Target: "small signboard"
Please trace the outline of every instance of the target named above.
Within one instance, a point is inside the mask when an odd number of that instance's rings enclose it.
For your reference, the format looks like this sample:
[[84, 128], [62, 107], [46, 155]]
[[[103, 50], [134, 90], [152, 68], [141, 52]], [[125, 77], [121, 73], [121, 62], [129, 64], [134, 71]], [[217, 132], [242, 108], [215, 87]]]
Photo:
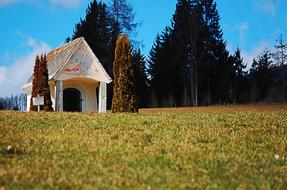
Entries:
[[33, 97], [33, 105], [35, 106], [39, 106], [44, 105], [44, 96], [39, 96], [37, 97]]
[[64, 69], [64, 73], [67, 74], [80, 74], [81, 72], [81, 65], [79, 64], [70, 64]]

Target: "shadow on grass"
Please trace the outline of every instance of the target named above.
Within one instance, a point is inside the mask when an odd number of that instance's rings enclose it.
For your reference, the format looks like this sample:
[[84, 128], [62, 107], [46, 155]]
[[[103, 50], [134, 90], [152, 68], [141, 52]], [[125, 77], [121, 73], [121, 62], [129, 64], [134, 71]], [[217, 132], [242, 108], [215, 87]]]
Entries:
[[7, 149], [3, 148], [5, 149], [0, 149], [0, 156], [2, 156], [8, 158], [22, 157], [27, 155], [29, 154], [21, 150], [17, 149]]

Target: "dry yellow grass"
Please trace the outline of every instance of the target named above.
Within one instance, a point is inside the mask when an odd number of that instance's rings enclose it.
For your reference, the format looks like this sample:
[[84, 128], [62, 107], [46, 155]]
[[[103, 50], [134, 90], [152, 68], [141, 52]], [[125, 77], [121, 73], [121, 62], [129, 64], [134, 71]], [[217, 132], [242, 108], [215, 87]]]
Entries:
[[278, 112], [280, 111], [287, 112], [287, 103], [278, 103], [276, 104], [259, 104], [249, 105], [251, 104], [245, 105], [222, 105], [208, 106], [196, 107], [192, 107], [164, 108], [154, 108], [140, 109], [140, 113], [163, 112], [183, 113], [196, 112], [244, 112], [248, 111], [259, 112]]
[[[196, 108], [162, 109], [141, 110], [140, 114], [92, 114], [70, 113], [24, 113], [8, 111], [0, 111], [0, 189], [239, 189], [287, 189], [287, 115], [286, 106], [277, 105], [267, 106], [256, 106], [206, 107]], [[13, 149], [7, 150], [9, 145]]]

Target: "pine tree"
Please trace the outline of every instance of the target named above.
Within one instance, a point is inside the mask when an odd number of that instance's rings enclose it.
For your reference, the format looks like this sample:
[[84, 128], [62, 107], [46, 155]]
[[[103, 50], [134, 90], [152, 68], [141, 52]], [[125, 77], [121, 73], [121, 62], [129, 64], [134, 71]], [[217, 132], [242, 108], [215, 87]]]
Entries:
[[276, 94], [280, 97], [280, 96], [282, 97], [278, 99], [285, 100], [286, 102], [287, 98], [287, 95], [286, 97], [287, 91], [287, 43], [283, 40], [283, 36], [282, 33], [279, 37], [275, 46], [275, 51], [272, 55], [272, 57], [274, 60], [274, 74], [276, 77], [275, 82], [278, 90]]
[[272, 77], [271, 66], [272, 64], [270, 50], [266, 49], [258, 56], [257, 61], [255, 58], [253, 61], [250, 71], [252, 78], [253, 98], [253, 100], [258, 101], [262, 101], [266, 100], [268, 94], [272, 83]]
[[112, 66], [114, 46], [112, 43], [112, 30], [111, 28], [113, 21], [106, 4], [102, 2], [98, 2], [94, 0], [89, 5], [86, 11], [86, 15], [84, 19], [81, 19], [79, 23], [75, 27], [74, 33], [72, 37], [72, 40], [83, 36], [93, 51], [95, 53], [108, 74], [112, 76]]
[[160, 59], [159, 52], [161, 48], [161, 44], [160, 35], [157, 35], [156, 39], [149, 54], [148, 67], [147, 71], [150, 76], [149, 87], [150, 85], [150, 97], [149, 104], [153, 106], [151, 107], [158, 107], [159, 105], [160, 97], [158, 96], [159, 90], [160, 85], [157, 85], [160, 83], [159, 80], [161, 78], [159, 74], [160, 70]]
[[279, 42], [275, 45], [276, 51], [276, 52], [272, 54], [273, 59], [274, 57], [275, 63], [275, 64], [279, 66], [283, 66], [283, 65], [287, 64], [287, 43], [283, 41], [283, 36], [282, 34], [278, 37], [280, 38], [276, 41]]
[[114, 84], [114, 91], [112, 105], [112, 112], [137, 112], [138, 110], [136, 99], [135, 85], [135, 81], [134, 70], [132, 62], [132, 56], [130, 44], [128, 37], [124, 35], [122, 35], [118, 38], [115, 53], [115, 59], [113, 64]]
[[[229, 61], [229, 54], [226, 48], [226, 44], [222, 37], [223, 35], [219, 25], [220, 18], [216, 7], [216, 3], [212, 0], [178, 0], [175, 13], [173, 16], [171, 33], [173, 50], [172, 54], [174, 67], [177, 78], [177, 80], [182, 88], [178, 91], [182, 94], [189, 95], [191, 98], [184, 97], [183, 100], [191, 100], [192, 105], [196, 106], [202, 104], [209, 104], [218, 101], [223, 97], [223, 99], [228, 99], [227, 95], [231, 85], [232, 66]], [[221, 86], [218, 89], [217, 86]]]
[[202, 62], [204, 63], [200, 70], [204, 70], [204, 71], [200, 78], [206, 79], [204, 84], [200, 84], [205, 86], [205, 93], [210, 95], [209, 102], [220, 103], [225, 102], [229, 102], [231, 97], [230, 96], [232, 89], [232, 84], [233, 66], [229, 58], [229, 53], [226, 49], [226, 43], [223, 38], [223, 34], [220, 25], [220, 17], [217, 10], [217, 4], [212, 0], [200, 0], [199, 2], [202, 6], [203, 12], [202, 10], [203, 15], [205, 36], [203, 41], [205, 42], [205, 51], [207, 54], [207, 60]]
[[[88, 44], [103, 66], [104, 68], [113, 80], [113, 65], [112, 65], [114, 58], [114, 53], [118, 32], [115, 31], [114, 23], [114, 19], [110, 13], [109, 8], [105, 3], [93, 0], [89, 5], [86, 11], [86, 15], [84, 19], [81, 19], [79, 23], [75, 25], [75, 29], [72, 38], [72, 40], [80, 37], [84, 37]], [[113, 82], [107, 86], [107, 106], [110, 110], [112, 102], [113, 86]], [[67, 37], [67, 41], [69, 40]]]
[[169, 60], [172, 56], [172, 72], [174, 77], [173, 80], [173, 92], [175, 103], [178, 106], [182, 105], [186, 106], [190, 106], [190, 104], [187, 105], [187, 99], [192, 99], [194, 98], [193, 94], [194, 90], [194, 66], [192, 49], [195, 46], [192, 46], [194, 40], [193, 31], [194, 31], [192, 19], [193, 19], [193, 6], [192, 1], [188, 0], [178, 0], [175, 12], [172, 17], [171, 38], [171, 46], [172, 52], [169, 53]]
[[33, 76], [32, 85], [32, 89], [30, 103], [30, 111], [37, 111], [37, 106], [34, 106], [33, 103], [33, 97], [37, 97], [39, 93], [39, 85], [41, 84], [39, 84], [41, 76], [41, 74], [39, 70], [40, 70], [40, 59], [38, 55], [37, 54], [35, 61]]
[[137, 100], [139, 108], [142, 108], [147, 107], [148, 97], [148, 80], [146, 70], [146, 62], [145, 58], [142, 54], [139, 48], [138, 50], [134, 51], [133, 54], [133, 60], [132, 60], [134, 67], [135, 83]]
[[241, 51], [239, 47], [235, 50], [234, 56], [233, 54], [234, 61], [233, 63], [234, 69], [236, 76], [240, 77], [244, 77], [242, 76], [246, 75], [247, 72], [245, 70], [247, 66], [248, 65], [244, 64], [243, 59], [241, 56]]
[[[188, 97], [182, 97], [183, 100], [190, 99], [194, 100], [194, 69], [192, 59], [192, 42], [194, 38], [192, 33], [193, 29], [192, 22], [192, 8], [193, 10], [192, 4], [190, 0], [178, 0], [176, 7], [176, 10], [173, 16], [171, 33], [173, 41], [173, 48], [174, 54], [173, 52], [174, 63], [177, 69], [177, 74], [176, 76], [178, 81], [182, 85], [177, 85], [178, 91]], [[182, 99], [177, 97], [176, 99]]]
[[41, 57], [41, 65], [43, 73], [43, 84], [42, 84], [44, 88], [43, 89], [42, 94], [44, 97], [44, 103], [43, 110], [46, 111], [53, 111], [51, 97], [50, 92], [50, 88], [48, 83], [49, 77], [48, 77], [47, 60], [47, 56], [45, 55]]
[[247, 93], [246, 86], [246, 77], [247, 73], [245, 70], [247, 66], [247, 65], [243, 63], [243, 59], [241, 56], [241, 51], [238, 47], [234, 53], [234, 54], [230, 56], [231, 62], [231, 63], [233, 66], [233, 73], [232, 77], [233, 83], [233, 91], [234, 95], [233, 100], [234, 104], [236, 102], [237, 104], [240, 100], [241, 94]]
[[130, 33], [135, 31], [135, 30], [140, 24], [134, 22], [135, 14], [133, 6], [126, 0], [113, 0], [111, 1], [111, 5], [110, 7], [111, 11], [110, 11], [114, 21], [113, 27], [114, 26], [115, 35], [117, 35], [117, 36], [121, 33], [125, 33], [130, 34]]
[[48, 82], [48, 73], [47, 64], [46, 55], [36, 56], [36, 57], [34, 69], [32, 85], [32, 90], [30, 102], [30, 111], [36, 111], [38, 110], [37, 106], [34, 106], [33, 103], [33, 97], [42, 96], [44, 97], [44, 105], [42, 106], [40, 106], [40, 110], [49, 111], [53, 111], [51, 98], [50, 93], [50, 88]]
[[156, 96], [158, 104], [162, 107], [164, 106], [168, 106], [169, 99], [171, 99], [170, 96], [175, 96], [177, 88], [180, 88], [180, 85], [176, 86], [177, 78], [177, 70], [175, 69], [175, 65], [173, 59], [174, 54], [173, 53], [171, 33], [170, 27], [166, 27], [164, 31], [159, 35], [157, 37], [149, 56], [149, 67], [148, 71], [151, 77], [150, 86], [151, 84], [151, 90]]

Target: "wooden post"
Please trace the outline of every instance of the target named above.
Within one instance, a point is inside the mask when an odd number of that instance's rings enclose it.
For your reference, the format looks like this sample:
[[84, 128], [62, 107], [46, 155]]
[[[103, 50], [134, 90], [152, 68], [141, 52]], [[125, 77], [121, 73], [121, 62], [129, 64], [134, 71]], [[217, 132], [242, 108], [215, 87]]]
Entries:
[[[38, 105], [37, 108], [38, 108], [38, 112], [40, 112], [40, 105]], [[37, 97], [39, 98], [40, 96], [38, 93]]]
[[56, 83], [56, 103], [55, 107], [56, 111], [61, 112], [63, 112], [63, 81], [61, 80], [57, 80]]
[[106, 85], [108, 85], [104, 82], [100, 82], [99, 93], [99, 113], [106, 113], [106, 104], [107, 94], [107, 90]]
[[95, 98], [94, 96], [95, 100], [95, 109], [97, 112], [98, 108], [98, 104], [97, 100], [98, 102], [97, 89], [99, 87], [96, 87], [95, 92]]

